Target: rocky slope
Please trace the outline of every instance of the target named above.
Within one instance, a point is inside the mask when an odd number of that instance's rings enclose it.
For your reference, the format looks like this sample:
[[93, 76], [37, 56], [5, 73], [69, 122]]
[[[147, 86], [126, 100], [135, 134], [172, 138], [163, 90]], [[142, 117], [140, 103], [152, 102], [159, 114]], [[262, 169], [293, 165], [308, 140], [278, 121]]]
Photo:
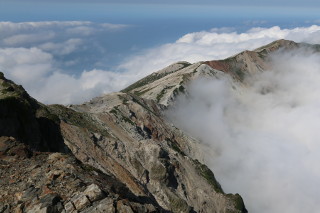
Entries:
[[188, 83], [200, 77], [209, 78], [219, 78], [224, 75], [231, 76], [236, 81], [241, 82], [245, 75], [249, 75], [260, 71], [268, 70], [271, 66], [269, 58], [270, 54], [279, 51], [288, 51], [302, 47], [305, 48], [310, 49], [310, 51], [320, 51], [320, 45], [312, 45], [304, 43], [296, 43], [292, 41], [281, 39], [252, 51], [245, 51], [230, 57], [223, 60], [204, 61], [192, 64], [185, 62], [178, 62], [167, 67], [146, 77], [124, 89], [123, 92], [131, 93], [146, 99], [153, 100], [162, 105], [167, 107], [173, 104], [175, 98], [178, 94], [187, 93]]
[[1, 75], [0, 82], [0, 136], [0, 165], [1, 169], [0, 212], [186, 212], [246, 212], [242, 199], [239, 195], [225, 194], [211, 171], [203, 164], [197, 148], [197, 141], [185, 134], [162, 118], [162, 112], [163, 106], [152, 100], [145, 99], [130, 93], [115, 93], [96, 98], [89, 102], [81, 105], [67, 107], [59, 105], [46, 106], [38, 102], [29, 96], [22, 87], [15, 84]]
[[240, 195], [225, 194], [216, 180], [212, 171], [204, 165], [197, 141], [175, 127], [163, 117], [163, 110], [172, 105], [178, 94], [186, 94], [189, 82], [201, 76], [218, 78], [226, 73], [239, 82], [244, 75], [268, 69], [268, 54], [282, 48], [291, 49], [302, 45], [290, 41], [280, 40], [253, 51], [246, 51], [224, 60], [194, 63], [179, 62], [144, 78], [120, 92], [105, 95], [94, 99], [81, 105], [72, 105], [67, 107], [60, 105], [45, 106], [29, 96], [22, 87], [16, 85], [0, 74], [0, 208], [0, 212], [222, 212], [247, 212]]

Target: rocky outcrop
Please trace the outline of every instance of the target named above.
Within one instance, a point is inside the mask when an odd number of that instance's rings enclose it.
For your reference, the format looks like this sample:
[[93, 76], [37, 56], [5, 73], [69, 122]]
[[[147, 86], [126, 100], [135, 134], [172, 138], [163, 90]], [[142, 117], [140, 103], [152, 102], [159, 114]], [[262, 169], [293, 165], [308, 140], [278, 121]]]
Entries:
[[301, 45], [292, 41], [284, 40], [283, 39], [271, 43], [267, 45], [251, 51], [246, 50], [234, 56], [221, 60], [205, 61], [207, 62], [203, 62], [211, 67], [211, 68], [220, 70], [226, 73], [231, 76], [238, 81], [243, 81], [244, 75], [248, 75], [270, 69], [271, 65], [269, 59], [269, 55], [274, 52], [283, 50], [286, 51], [292, 50], [302, 46]]
[[281, 40], [252, 51], [246, 51], [224, 60], [194, 63], [179, 62], [144, 78], [120, 92], [102, 96], [80, 105], [63, 106], [59, 105], [43, 105], [28, 95], [25, 90], [0, 74], [0, 212], [218, 212], [247, 212], [240, 195], [226, 194], [216, 179], [213, 172], [204, 164], [197, 140], [178, 129], [163, 117], [163, 111], [172, 106], [179, 94], [188, 94], [188, 84], [199, 77], [212, 78], [219, 78], [225, 74], [237, 81], [241, 81], [244, 75], [269, 69], [268, 54], [283, 48], [291, 49], [307, 44], [298, 44], [289, 41]]
[[179, 62], [174, 64], [173, 64], [164, 69], [154, 73], [124, 89], [123, 92], [134, 94], [145, 99], [152, 100], [166, 107], [170, 105], [174, 102], [175, 97], [179, 94], [185, 93], [189, 82], [201, 76], [204, 77], [212, 77], [216, 75], [219, 76], [222, 72], [207, 65], [202, 62], [191, 64], [184, 62]]
[[143, 99], [132, 94], [120, 93], [115, 93], [94, 99], [90, 102], [70, 108], [78, 112], [85, 113], [85, 117], [95, 126], [91, 129], [106, 129], [105, 133], [94, 132], [71, 123], [66, 119], [62, 117], [61, 128], [65, 142], [78, 159], [108, 174], [112, 174], [128, 187], [133, 194], [142, 198], [158, 204], [166, 211], [177, 212], [220, 212], [242, 212], [243, 204], [239, 209], [235, 203], [240, 200], [241, 196], [226, 195], [210, 170], [196, 159], [198, 154], [197, 149], [197, 142], [170, 124], [161, 117], [161, 106], [154, 101]]
[[32, 213], [39, 212], [118, 212], [116, 206], [125, 202], [129, 208], [139, 208], [145, 210], [140, 212], [158, 212], [162, 211], [151, 203], [147, 203], [140, 198], [128, 193], [128, 188], [114, 177], [105, 174], [91, 166], [83, 164], [70, 154], [41, 152], [35, 152], [30, 150], [28, 146], [11, 137], [1, 136], [0, 142], [0, 212], [28, 212]]
[[0, 74], [0, 136], [12, 136], [27, 144], [32, 148], [41, 151], [51, 151], [68, 152], [68, 149], [63, 142], [63, 140], [59, 126], [59, 121], [57, 116], [49, 113], [46, 106], [38, 102], [28, 95], [28, 94], [22, 87], [15, 84], [11, 81], [5, 78], [1, 72]]

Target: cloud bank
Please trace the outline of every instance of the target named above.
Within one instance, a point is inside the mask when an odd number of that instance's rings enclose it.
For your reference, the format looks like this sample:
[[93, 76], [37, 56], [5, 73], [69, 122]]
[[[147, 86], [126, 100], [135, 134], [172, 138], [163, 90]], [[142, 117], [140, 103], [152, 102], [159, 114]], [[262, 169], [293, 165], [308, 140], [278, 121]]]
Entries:
[[40, 101], [46, 103], [58, 103], [62, 104], [79, 103], [83, 102], [103, 93], [113, 91], [115, 88], [124, 87], [123, 82], [126, 78], [120, 78], [120, 74], [106, 70], [97, 69], [85, 70], [86, 64], [90, 64], [99, 63], [98, 59], [103, 58], [108, 48], [101, 45], [101, 35], [105, 37], [120, 30], [125, 30], [128, 26], [120, 24], [101, 23], [97, 23], [77, 21], [53, 21], [49, 22], [24, 22], [20, 23], [6, 22], [0, 22], [0, 71], [4, 72], [7, 77], [24, 86], [27, 91], [34, 97]]
[[177, 125], [198, 138], [202, 141], [207, 162], [211, 167], [226, 192], [240, 193], [243, 197], [249, 212], [275, 213], [288, 212], [294, 213], [305, 212], [316, 212], [320, 207], [318, 200], [320, 193], [318, 189], [320, 182], [319, 156], [320, 146], [319, 140], [320, 136], [319, 128], [320, 124], [320, 53], [314, 54], [304, 50], [294, 52], [277, 54], [272, 57], [273, 69], [262, 73], [258, 73], [245, 79], [246, 86], [236, 84], [236, 90], [232, 86], [229, 78], [210, 80], [201, 79], [190, 86], [190, 99], [181, 99], [175, 110], [168, 114]]
[[121, 66], [127, 69], [131, 67], [147, 72], [147, 70], [152, 70], [154, 71], [162, 68], [166, 65], [179, 61], [187, 61], [192, 63], [200, 61], [222, 59], [233, 55], [245, 50], [251, 50], [267, 44], [279, 39], [286, 39], [298, 42], [305, 42], [313, 44], [320, 43], [320, 26], [314, 25], [313, 26], [290, 29], [282, 29], [277, 26], [269, 28], [253, 28], [243, 33], [238, 33], [229, 28], [225, 28], [219, 29], [215, 28], [210, 31], [205, 31], [186, 34], [173, 43], [163, 45], [159, 47], [146, 51], [144, 54], [132, 57], [129, 61], [125, 62]]
[[[124, 59], [113, 70], [105, 69], [102, 65], [109, 51], [108, 44], [104, 42], [109, 36], [122, 30], [126, 30], [129, 26], [120, 24], [98, 23], [79, 21], [53, 21], [51, 22], [24, 22], [20, 23], [6, 22], [0, 22], [0, 69], [7, 77], [24, 86], [29, 93], [40, 101], [46, 103], [59, 103], [64, 104], [81, 103], [101, 94], [120, 90], [137, 80], [172, 63], [179, 61], [186, 61], [193, 62], [225, 58], [244, 50], [256, 48], [278, 39], [290, 39], [298, 42], [305, 41], [309, 43], [320, 43], [320, 26], [314, 26], [289, 29], [282, 29], [278, 27], [264, 28], [253, 28], [243, 33], [239, 33], [229, 28], [222, 28], [186, 34], [174, 42], [152, 48], [130, 57]], [[90, 87], [86, 86], [90, 80]]]

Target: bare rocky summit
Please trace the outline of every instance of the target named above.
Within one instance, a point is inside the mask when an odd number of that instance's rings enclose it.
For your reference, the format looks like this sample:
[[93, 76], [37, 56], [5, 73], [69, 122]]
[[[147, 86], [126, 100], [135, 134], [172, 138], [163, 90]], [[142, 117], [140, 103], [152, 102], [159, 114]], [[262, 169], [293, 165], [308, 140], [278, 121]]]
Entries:
[[0, 72], [0, 212], [201, 212], [238, 213], [247, 211], [240, 195], [226, 194], [215, 178], [214, 173], [204, 164], [199, 146], [199, 142], [174, 126], [164, 118], [163, 111], [172, 105], [179, 94], [186, 94], [189, 82], [200, 77], [216, 78], [227, 74], [239, 82], [244, 75], [268, 69], [268, 54], [282, 48], [295, 48], [301, 45], [290, 41], [281, 40], [252, 51], [246, 51], [224, 60], [193, 63], [179, 62], [146, 77], [117, 93], [107, 94], [80, 105], [44, 105], [29, 96], [22, 87], [7, 79]]
[[283, 50], [286, 51], [292, 50], [301, 47], [309, 48], [315, 51], [319, 49], [318, 45], [313, 45], [302, 43], [296, 43], [292, 41], [282, 39], [259, 48], [252, 51], [245, 51], [230, 57], [223, 60], [204, 61], [192, 64], [185, 62], [178, 62], [167, 67], [146, 77], [122, 90], [124, 92], [131, 93], [146, 99], [153, 100], [162, 105], [167, 107], [173, 104], [176, 96], [179, 94], [187, 92], [188, 83], [200, 77], [209, 78], [219, 78], [226, 74], [231, 77], [236, 81], [242, 81], [245, 75], [251, 74], [269, 69], [271, 65], [269, 62], [269, 55], [274, 52]]

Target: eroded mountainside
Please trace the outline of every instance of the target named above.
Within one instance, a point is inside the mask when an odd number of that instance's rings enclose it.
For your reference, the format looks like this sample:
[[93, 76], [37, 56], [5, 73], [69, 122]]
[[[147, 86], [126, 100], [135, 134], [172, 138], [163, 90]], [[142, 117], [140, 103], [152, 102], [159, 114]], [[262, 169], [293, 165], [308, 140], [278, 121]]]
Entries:
[[120, 92], [105, 95], [94, 99], [81, 105], [64, 106], [60, 105], [44, 105], [31, 98], [23, 88], [8, 80], [1, 73], [0, 81], [0, 212], [222, 212], [246, 212], [241, 196], [224, 193], [222, 188], [215, 178], [213, 173], [203, 162], [197, 141], [175, 127], [163, 117], [163, 110], [173, 104], [176, 96], [187, 91], [188, 83], [201, 76], [218, 78], [222, 75], [231, 75], [236, 81], [241, 81], [243, 75], [268, 69], [268, 54], [282, 48], [292, 49], [302, 45], [290, 41], [280, 40], [253, 51], [246, 51], [224, 60], [194, 63], [179, 62], [144, 78]]
[[233, 80], [241, 82], [246, 74], [248, 75], [270, 69], [271, 66], [269, 57], [271, 53], [282, 51], [288, 51], [300, 48], [308, 49], [311, 51], [319, 51], [320, 49], [319, 45], [312, 45], [304, 43], [296, 43], [292, 41], [281, 39], [252, 51], [245, 51], [230, 57], [223, 60], [204, 61], [192, 64], [185, 62], [178, 62], [167, 67], [146, 77], [124, 89], [123, 92], [129, 92], [146, 99], [153, 100], [166, 107], [172, 105], [177, 95], [186, 92], [189, 82], [200, 77], [211, 78], [218, 78], [226, 74], [234, 79]]

